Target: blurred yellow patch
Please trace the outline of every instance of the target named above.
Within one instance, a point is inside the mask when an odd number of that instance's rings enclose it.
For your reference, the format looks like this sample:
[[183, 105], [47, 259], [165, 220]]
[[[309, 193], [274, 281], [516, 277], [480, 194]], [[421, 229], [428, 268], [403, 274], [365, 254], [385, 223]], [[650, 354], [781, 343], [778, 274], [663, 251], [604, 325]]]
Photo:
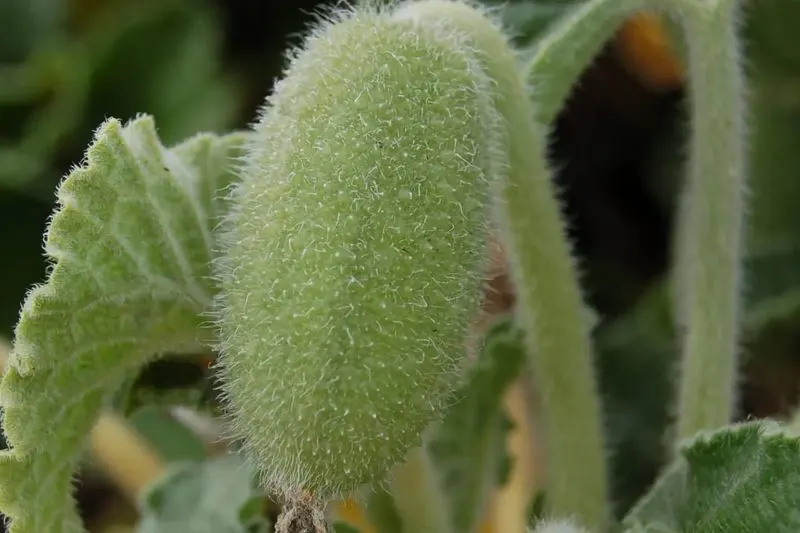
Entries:
[[375, 528], [368, 522], [365, 511], [358, 502], [351, 498], [347, 498], [336, 505], [336, 513], [338, 518], [358, 529], [362, 533], [376, 533]]
[[[377, 533], [376, 529], [368, 522], [364, 509], [352, 498], [349, 498], [340, 502], [336, 506], [336, 514], [339, 519], [358, 529], [360, 533]], [[486, 518], [479, 529], [477, 533], [495, 533], [492, 520], [488, 517]]]

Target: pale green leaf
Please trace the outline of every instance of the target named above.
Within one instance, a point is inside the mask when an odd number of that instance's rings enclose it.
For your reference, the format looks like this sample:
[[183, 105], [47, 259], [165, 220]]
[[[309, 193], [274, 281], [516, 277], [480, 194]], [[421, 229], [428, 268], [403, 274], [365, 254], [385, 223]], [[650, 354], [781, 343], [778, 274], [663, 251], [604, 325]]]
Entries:
[[206, 454], [205, 444], [201, 437], [170, 415], [168, 410], [156, 405], [147, 405], [131, 413], [129, 421], [133, 427], [157, 452], [160, 457], [167, 462], [186, 461], [197, 461], [205, 458]]
[[11, 519], [11, 533], [62, 533], [83, 531], [72, 497], [72, 477], [81, 447], [99, 412], [119, 385], [156, 354], [194, 351], [208, 343], [205, 314], [214, 293], [210, 275], [211, 231], [222, 205], [215, 201], [216, 192], [233, 180], [232, 159], [240, 156], [241, 135], [222, 137], [201, 134], [168, 151], [160, 142], [151, 117], [143, 116], [124, 126], [114, 118], [101, 125], [81, 167], [74, 169], [58, 189], [59, 206], [45, 235], [45, 250], [53, 263], [47, 281], [27, 294], [15, 333], [15, 345], [0, 390], [0, 404], [4, 409], [3, 427], [11, 450], [0, 455], [0, 510]]
[[636, 531], [648, 531], [659, 528], [665, 531], [680, 531], [681, 524], [684, 511], [690, 504], [689, 499], [689, 468], [687, 463], [681, 458], [668, 466], [662, 473], [651, 488], [629, 513], [625, 520], [626, 526]]
[[483, 516], [491, 489], [501, 484], [501, 476], [507, 455], [505, 444], [508, 422], [503, 413], [502, 398], [509, 385], [518, 376], [525, 364], [526, 356], [519, 338], [521, 334], [513, 325], [511, 320], [503, 319], [494, 325], [487, 335], [485, 345], [471, 371], [471, 375], [457, 402], [447, 414], [430, 443], [431, 454], [441, 478], [444, 493], [448, 496], [454, 530], [465, 533], [476, 531]]
[[725, 532], [734, 533], [766, 532], [773, 533], [794, 533], [800, 529], [800, 507], [797, 502], [800, 491], [800, 439], [789, 435], [776, 423], [760, 421], [732, 426], [702, 435], [682, 447], [679, 458], [663, 475], [651, 490], [625, 519], [625, 526], [632, 531], [669, 531], [685, 533]]
[[266, 532], [268, 524], [263, 512], [266, 501], [264, 494], [257, 490], [253, 473], [238, 456], [228, 455], [200, 462], [182, 462], [174, 464], [163, 477], [147, 488], [141, 500], [142, 517], [138, 529], [139, 533], [235, 533]]

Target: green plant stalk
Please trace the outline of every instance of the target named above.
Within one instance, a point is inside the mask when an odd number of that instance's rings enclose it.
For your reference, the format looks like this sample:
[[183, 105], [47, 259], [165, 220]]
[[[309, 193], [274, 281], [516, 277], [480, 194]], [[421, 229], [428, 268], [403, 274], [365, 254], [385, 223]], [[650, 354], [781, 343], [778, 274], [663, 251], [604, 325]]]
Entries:
[[526, 335], [530, 363], [535, 374], [537, 393], [541, 399], [541, 410], [548, 467], [547, 498], [550, 513], [559, 517], [574, 516], [584, 525], [601, 529], [609, 522], [608, 491], [599, 399], [592, 359], [589, 322], [586, 317], [575, 264], [572, 257], [545, 152], [547, 144], [545, 131], [534, 119], [536, 114], [514, 55], [505, 36], [479, 11], [459, 2], [429, 1], [409, 5], [404, 11], [424, 23], [448, 25], [464, 32], [474, 42], [477, 57], [496, 84], [495, 103], [506, 122], [505, 146], [508, 152], [509, 167], [496, 185], [495, 194], [499, 229], [509, 255], [512, 275], [518, 299], [517, 319]]
[[586, 526], [602, 526], [607, 520], [607, 479], [599, 403], [587, 320], [582, 310], [582, 299], [577, 282], [577, 270], [570, 255], [554, 194], [551, 189], [550, 174], [543, 151], [531, 149], [537, 137], [536, 129], [519, 121], [513, 126], [519, 140], [512, 142], [512, 166], [508, 181], [500, 192], [504, 207], [504, 238], [508, 246], [512, 277], [516, 287], [519, 304], [517, 314], [524, 329], [541, 403], [549, 474], [547, 483], [548, 505], [555, 516], [577, 515]]
[[795, 435], [800, 436], [800, 409], [796, 408], [788, 422], [787, 427], [789, 432]]
[[679, 291], [678, 316], [685, 317], [686, 335], [683, 342], [682, 373], [679, 388], [679, 413], [677, 437], [683, 439], [691, 437], [701, 430], [714, 429], [730, 422], [735, 408], [735, 390], [740, 314], [741, 257], [745, 214], [745, 112], [744, 85], [737, 31], [738, 2], [734, 0], [699, 1], [684, 0], [674, 5], [685, 30], [689, 75], [689, 88], [693, 132], [690, 147], [688, 175], [677, 231], [676, 281]]
[[565, 105], [577, 80], [587, 67], [613, 36], [624, 21], [633, 13], [647, 4], [647, 0], [591, 0], [578, 6], [551, 30], [536, 43], [533, 54], [526, 64], [524, 71], [532, 88], [532, 93], [536, 103], [536, 118], [541, 124], [550, 125]]
[[[524, 330], [541, 404], [549, 474], [547, 482], [548, 505], [555, 516], [577, 515], [585, 526], [601, 527], [608, 521], [607, 478], [599, 399], [593, 363], [589, 327], [578, 282], [578, 272], [571, 255], [544, 150], [546, 143], [542, 128], [530, 121], [532, 108], [520, 105], [515, 113], [509, 105], [504, 115], [509, 119], [511, 134], [511, 170], [500, 191], [502, 233], [509, 253], [511, 272], [518, 298], [518, 320]], [[521, 102], [524, 92], [521, 85], [508, 85], [508, 92], [515, 93], [512, 101]]]
[[403, 531], [407, 533], [453, 533], [450, 517], [447, 512], [448, 506], [444, 496], [441, 491], [438, 479], [425, 445], [413, 449], [408, 455], [405, 462], [395, 467], [390, 477], [391, 491], [394, 497], [396, 508], [403, 521]]

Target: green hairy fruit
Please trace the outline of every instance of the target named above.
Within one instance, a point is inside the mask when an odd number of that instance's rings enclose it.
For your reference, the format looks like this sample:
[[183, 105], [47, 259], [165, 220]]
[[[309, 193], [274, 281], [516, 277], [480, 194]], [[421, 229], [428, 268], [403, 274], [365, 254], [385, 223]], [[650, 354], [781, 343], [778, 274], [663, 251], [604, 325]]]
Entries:
[[347, 492], [380, 477], [420, 441], [423, 431], [446, 410], [460, 381], [462, 363], [472, 323], [480, 309], [489, 215], [489, 191], [494, 172], [505, 162], [491, 84], [465, 39], [455, 32], [393, 17], [392, 12], [361, 9], [337, 13], [319, 25], [292, 58], [284, 79], [278, 82], [255, 127], [238, 183], [230, 194], [231, 209], [218, 232], [222, 250], [214, 268], [221, 287], [216, 313], [220, 336], [220, 368], [233, 428], [270, 489], [289, 495], [301, 492], [324, 498]]

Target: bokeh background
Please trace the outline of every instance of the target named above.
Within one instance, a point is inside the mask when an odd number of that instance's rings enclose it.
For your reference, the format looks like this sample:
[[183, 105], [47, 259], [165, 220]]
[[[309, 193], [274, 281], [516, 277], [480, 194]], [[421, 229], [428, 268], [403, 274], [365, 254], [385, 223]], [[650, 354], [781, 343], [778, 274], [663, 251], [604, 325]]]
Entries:
[[[322, 1], [299, 0], [0, 0], [0, 337], [10, 341], [25, 291], [46, 277], [41, 238], [53, 208], [55, 187], [72, 166], [78, 164], [95, 128], [107, 117], [130, 119], [140, 112], [154, 115], [163, 141], [169, 145], [199, 131], [223, 132], [248, 126], [283, 66], [285, 48], [296, 43]], [[650, 484], [662, 458], [670, 423], [670, 389], [676, 353], [668, 276], [675, 205], [682, 181], [687, 127], [680, 48], [671, 49], [666, 40], [676, 29], [651, 17], [638, 17], [625, 26], [582, 77], [568, 105], [552, 126], [551, 152], [588, 299], [602, 319], [595, 333], [611, 443], [610, 457], [619, 476], [615, 495], [620, 513]], [[800, 48], [795, 28], [800, 20], [798, 0], [747, 0], [741, 25], [750, 89], [752, 150], [750, 154], [751, 210], [748, 234], [745, 334], [743, 340], [740, 416], [788, 416], [797, 401], [800, 372], [800, 105]], [[130, 531], [136, 513], [113, 474], [89, 457], [77, 495], [92, 531]], [[131, 418], [133, 427], [167, 461], [205, 456], [207, 449], [165, 410], [144, 409]], [[561, 0], [516, 0], [504, 4], [503, 19], [523, 50], [576, 2]], [[160, 392], [198, 387], [208, 379], [202, 367], [169, 360], [149, 369], [139, 381]], [[209, 473], [208, 484], [220, 481]], [[123, 456], [112, 461], [137, 461]]]

